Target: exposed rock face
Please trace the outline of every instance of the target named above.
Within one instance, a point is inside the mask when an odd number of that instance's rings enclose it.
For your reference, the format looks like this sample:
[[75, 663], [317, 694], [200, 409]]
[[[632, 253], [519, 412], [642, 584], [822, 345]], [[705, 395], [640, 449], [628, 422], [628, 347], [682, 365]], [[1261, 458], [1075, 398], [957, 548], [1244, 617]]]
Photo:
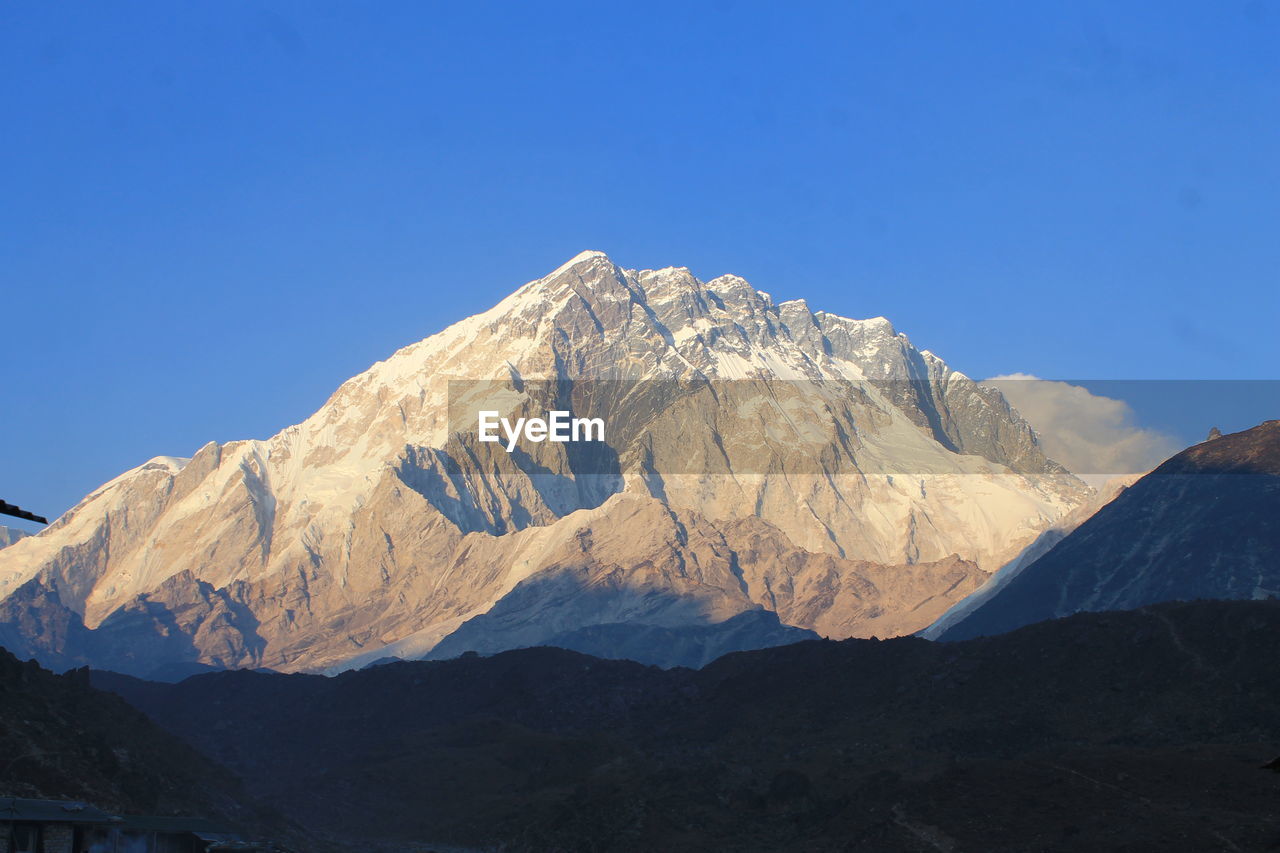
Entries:
[[[734, 275], [701, 282], [684, 269], [629, 271], [590, 251], [515, 292], [496, 307], [404, 349], [345, 383], [315, 415], [267, 440], [205, 445], [190, 459], [158, 458], [104, 485], [39, 535], [0, 551], [0, 591], [11, 638], [53, 661], [111, 663], [134, 673], [178, 662], [309, 670], [358, 665], [389, 655], [423, 656], [470, 619], [495, 632], [480, 645], [534, 644], [583, 627], [621, 621], [670, 628], [715, 624], [763, 605], [786, 622], [841, 637], [910, 632], [922, 628], [1084, 499], [1089, 490], [1041, 453], [1031, 428], [992, 389], [982, 388], [910, 342], [882, 318], [858, 321], [809, 310], [802, 301], [777, 304]], [[474, 414], [481, 403], [511, 415], [543, 414], [552, 405], [608, 416], [609, 432], [602, 446], [524, 442], [512, 452], [477, 440]]]
[[1280, 596], [1280, 439], [1280, 421], [1268, 421], [1249, 430], [1215, 438], [1181, 452], [1138, 481], [1029, 566], [979, 608], [940, 634], [942, 639], [959, 639], [1007, 631], [1025, 624], [1084, 611], [1131, 609], [1163, 601], [1207, 599], [1256, 599]]

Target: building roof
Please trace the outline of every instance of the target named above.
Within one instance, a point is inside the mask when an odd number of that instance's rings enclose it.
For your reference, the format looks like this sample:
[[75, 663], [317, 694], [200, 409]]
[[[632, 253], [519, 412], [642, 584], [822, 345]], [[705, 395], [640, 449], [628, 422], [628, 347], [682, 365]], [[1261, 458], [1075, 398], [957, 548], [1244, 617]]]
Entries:
[[60, 800], [50, 800], [0, 797], [0, 821], [29, 821], [51, 823], [55, 822], [68, 823], [99, 824], [113, 823], [117, 821], [113, 816], [84, 802]]

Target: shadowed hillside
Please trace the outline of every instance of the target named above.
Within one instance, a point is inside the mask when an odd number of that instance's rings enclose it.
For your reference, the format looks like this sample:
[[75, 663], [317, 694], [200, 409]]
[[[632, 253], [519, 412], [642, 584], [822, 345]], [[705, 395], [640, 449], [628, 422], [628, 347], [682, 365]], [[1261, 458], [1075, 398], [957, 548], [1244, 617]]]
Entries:
[[1280, 843], [1280, 778], [1258, 768], [1280, 752], [1279, 603], [1207, 602], [1072, 617], [969, 643], [937, 644], [918, 639], [819, 641], [726, 656], [700, 671], [659, 669], [545, 648], [439, 662], [397, 663], [335, 677], [222, 672], [163, 686], [99, 672], [95, 677], [246, 778], [251, 790], [303, 821], [342, 836], [507, 845], [506, 850], [1151, 850], [1267, 849]]
[[257, 834], [298, 842], [299, 832], [273, 813], [254, 806], [239, 779], [117, 697], [91, 687], [86, 669], [57, 676], [32, 662], [21, 662], [0, 648], [0, 796], [83, 800], [112, 812], [206, 817], [251, 829]]
[[1280, 594], [1280, 423], [1272, 419], [1250, 429], [1197, 444], [1172, 457], [1095, 514], [976, 609], [941, 635], [942, 640], [957, 640], [993, 634], [1083, 610], [1096, 611], [1127, 609], [1172, 600], [1268, 598]]

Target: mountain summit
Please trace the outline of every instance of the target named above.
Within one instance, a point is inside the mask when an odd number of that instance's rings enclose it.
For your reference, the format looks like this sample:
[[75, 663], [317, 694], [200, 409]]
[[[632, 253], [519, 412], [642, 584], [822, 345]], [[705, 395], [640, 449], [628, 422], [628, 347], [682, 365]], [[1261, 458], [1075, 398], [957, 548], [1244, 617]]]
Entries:
[[[99, 487], [43, 532], [0, 550], [0, 643], [58, 667], [83, 663], [140, 673], [178, 664], [310, 670], [350, 667], [391, 655], [417, 657], [461, 643], [483, 652], [532, 644], [600, 625], [647, 630], [719, 625], [747, 610], [768, 609], [785, 623], [836, 637], [910, 633], [927, 625], [1086, 496], [1088, 489], [1043, 454], [1031, 429], [995, 390], [978, 386], [911, 342], [885, 319], [854, 320], [812, 310], [801, 300], [777, 304], [736, 275], [700, 281], [687, 269], [623, 270], [601, 252], [584, 252], [493, 307], [401, 350], [344, 383], [314, 415], [268, 439], [207, 444], [188, 459], [158, 457]], [[591, 446], [527, 442], [512, 451], [476, 440], [476, 407], [523, 415], [559, 408], [602, 413], [609, 427], [604, 441]]]

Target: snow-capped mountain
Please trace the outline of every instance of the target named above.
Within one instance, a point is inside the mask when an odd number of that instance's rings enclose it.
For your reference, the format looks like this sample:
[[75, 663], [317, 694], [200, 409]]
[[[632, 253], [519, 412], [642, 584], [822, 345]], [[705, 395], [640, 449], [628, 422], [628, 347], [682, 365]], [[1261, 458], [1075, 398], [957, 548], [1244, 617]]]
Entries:
[[[1031, 429], [993, 389], [979, 386], [912, 344], [885, 319], [850, 320], [792, 301], [779, 304], [734, 275], [699, 282], [687, 269], [623, 270], [599, 252], [585, 252], [482, 313], [407, 347], [341, 385], [319, 412], [268, 439], [207, 444], [188, 459], [159, 457], [104, 484], [44, 531], [0, 551], [0, 642], [58, 665], [84, 661], [136, 672], [180, 661], [299, 670], [355, 666], [387, 655], [424, 656], [465, 624], [470, 649], [532, 644], [594, 625], [624, 624], [672, 628], [719, 623], [749, 609], [771, 609], [786, 623], [835, 637], [908, 633], [924, 627], [1086, 498], [1090, 490], [1042, 454]], [[516, 453], [475, 440], [474, 422], [457, 417], [484, 401], [508, 414], [533, 412], [553, 401], [608, 413], [609, 435], [593, 453], [551, 442], [521, 445]]]

